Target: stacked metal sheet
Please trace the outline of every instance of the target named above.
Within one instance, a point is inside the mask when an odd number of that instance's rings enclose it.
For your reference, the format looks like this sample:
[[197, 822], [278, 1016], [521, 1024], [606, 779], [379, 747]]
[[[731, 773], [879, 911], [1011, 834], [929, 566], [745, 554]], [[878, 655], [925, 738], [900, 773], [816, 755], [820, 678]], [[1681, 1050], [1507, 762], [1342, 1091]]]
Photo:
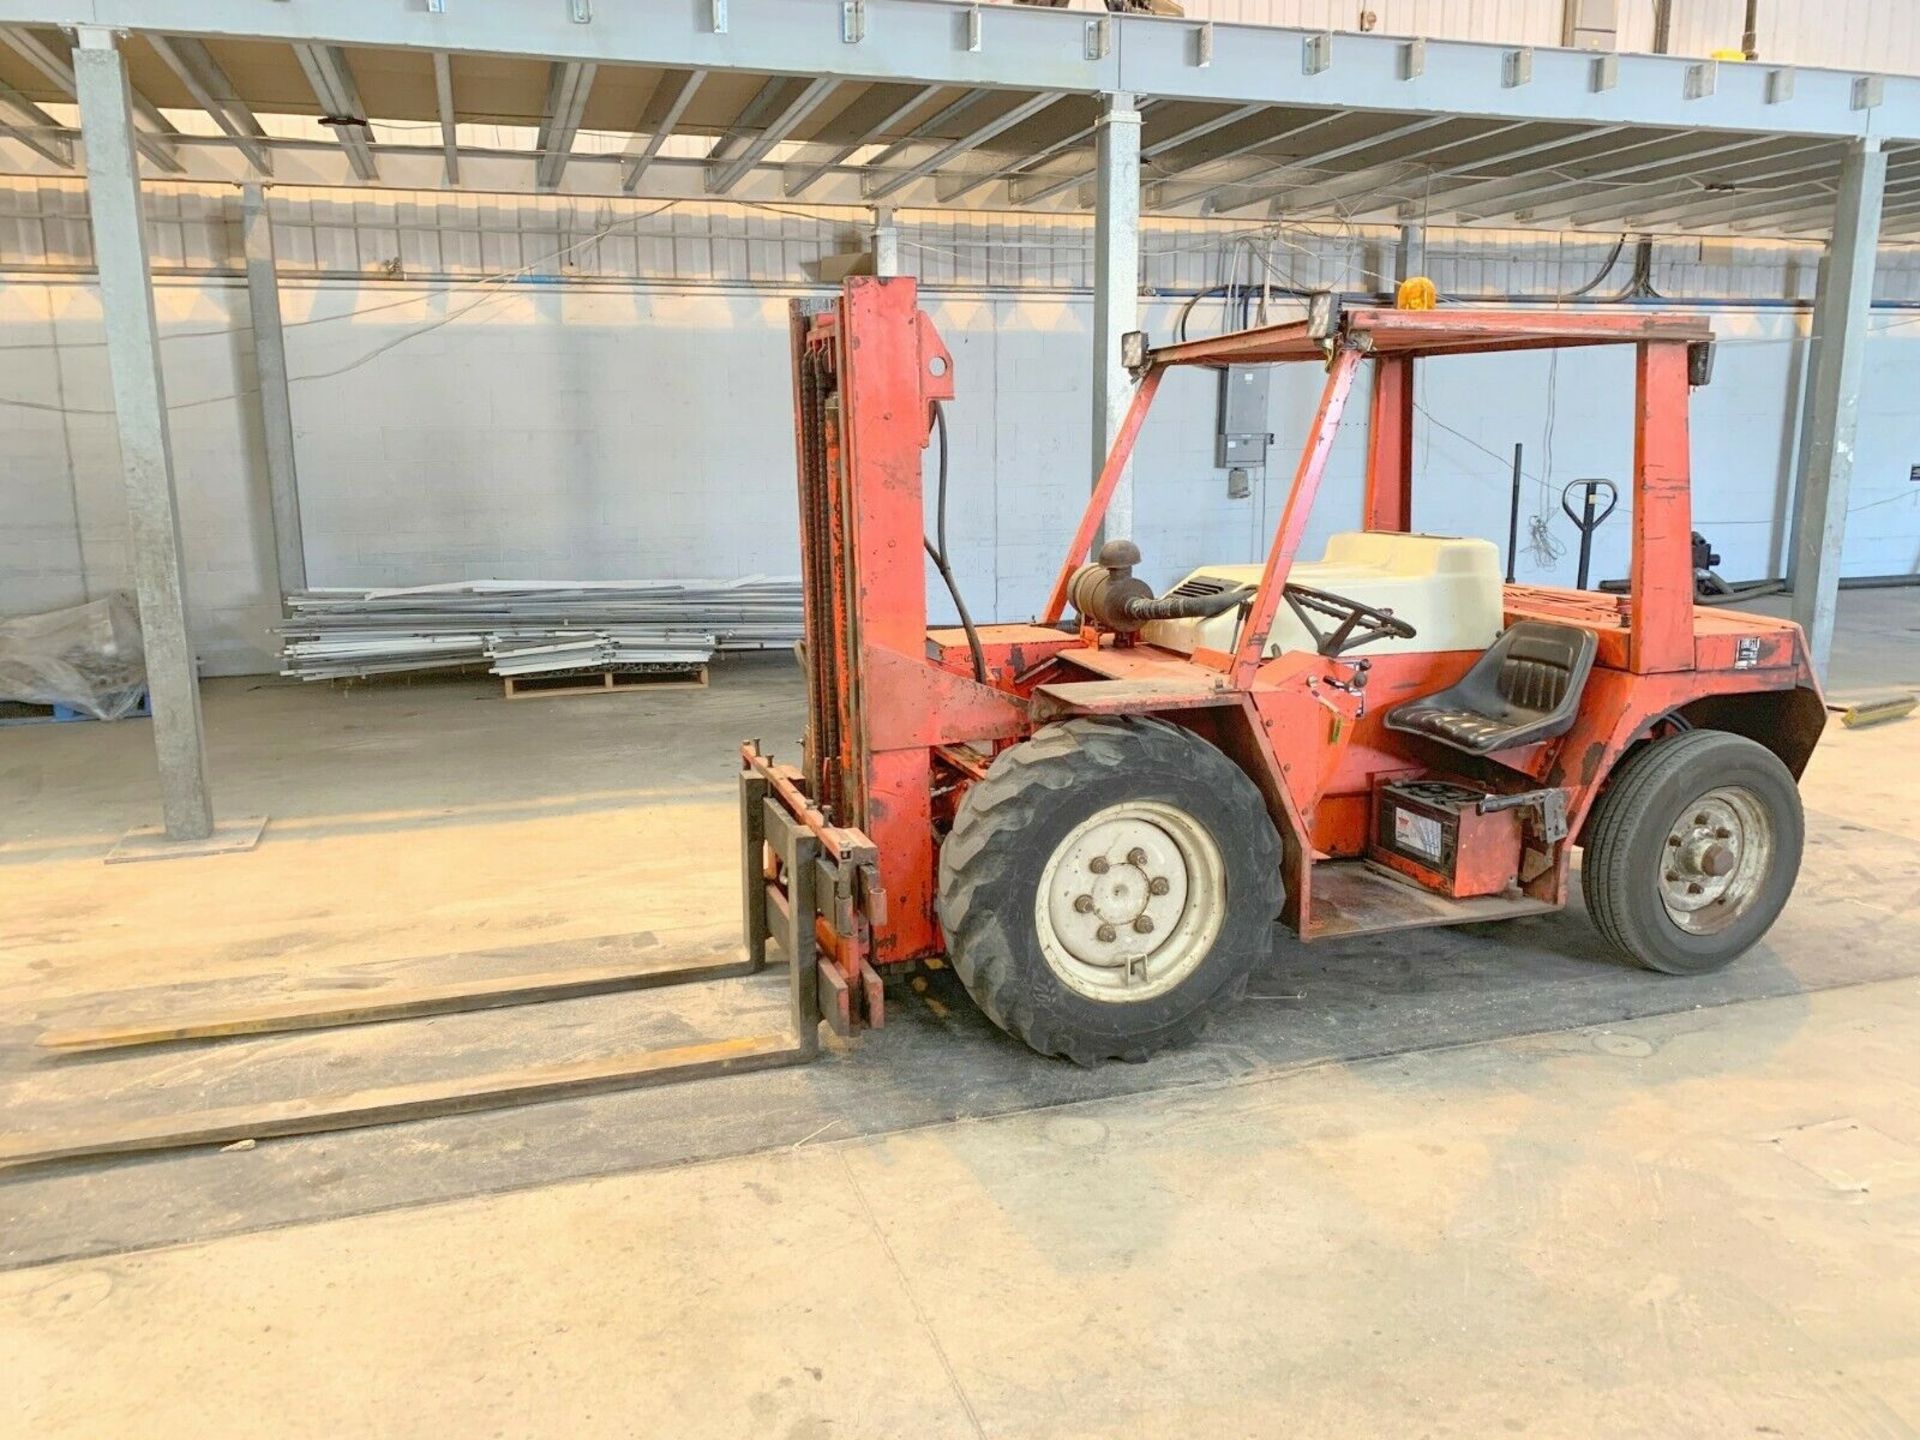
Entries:
[[801, 635], [801, 599], [799, 581], [755, 576], [729, 582], [526, 582], [487, 580], [394, 589], [309, 589], [286, 596], [287, 618], [279, 627], [283, 673], [311, 681], [487, 665], [495, 675], [530, 676], [585, 671], [690, 669], [706, 663], [716, 650], [787, 648]]

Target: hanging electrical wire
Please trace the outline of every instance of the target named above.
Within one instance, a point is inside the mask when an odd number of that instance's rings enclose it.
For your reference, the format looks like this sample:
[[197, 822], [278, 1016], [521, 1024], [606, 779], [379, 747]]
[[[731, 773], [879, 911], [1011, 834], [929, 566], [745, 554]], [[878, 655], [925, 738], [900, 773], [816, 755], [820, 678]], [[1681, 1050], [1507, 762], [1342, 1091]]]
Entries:
[[1565, 553], [1565, 547], [1552, 532], [1550, 517], [1553, 502], [1552, 485], [1555, 428], [1557, 415], [1557, 374], [1560, 351], [1556, 349], [1549, 351], [1542, 470], [1537, 482], [1535, 511], [1528, 519], [1528, 551], [1538, 568], [1552, 572]]

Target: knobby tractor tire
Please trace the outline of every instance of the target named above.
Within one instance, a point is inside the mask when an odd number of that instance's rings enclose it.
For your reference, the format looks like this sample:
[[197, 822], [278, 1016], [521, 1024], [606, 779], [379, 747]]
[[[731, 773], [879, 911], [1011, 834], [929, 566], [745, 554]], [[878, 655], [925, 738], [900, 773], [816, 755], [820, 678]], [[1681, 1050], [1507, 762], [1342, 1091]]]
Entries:
[[[1002, 753], [963, 799], [940, 857], [938, 910], [954, 969], [986, 1016], [1037, 1051], [1088, 1065], [1106, 1059], [1134, 1060], [1200, 1035], [1215, 1012], [1243, 996], [1251, 970], [1271, 954], [1283, 894], [1280, 842], [1257, 787], [1226, 755], [1190, 732], [1155, 719], [1100, 717], [1055, 723]], [[1216, 849], [1225, 892], [1217, 931], [1202, 957], [1170, 988], [1143, 998], [1093, 998], [1063, 980], [1042, 943], [1037, 893], [1055, 853], [1068, 854], [1078, 827], [1117, 806], [1141, 805], [1190, 835], [1203, 834]], [[1196, 889], [1186, 894], [1187, 914], [1205, 898]]]
[[[1582, 888], [1589, 914], [1603, 937], [1622, 955], [1650, 969], [1677, 975], [1701, 975], [1721, 968], [1756, 943], [1774, 923], [1794, 887], [1804, 842], [1804, 817], [1792, 772], [1770, 751], [1750, 738], [1700, 729], [1657, 740], [1621, 762], [1595, 806], [1583, 837]], [[1671, 834], [1690, 820], [1688, 812], [1716, 793], [1734, 789], [1766, 831], [1766, 865], [1742, 891], [1748, 898], [1711, 933], [1694, 933], [1675, 920], [1663, 898], [1663, 877], [1673, 871]]]

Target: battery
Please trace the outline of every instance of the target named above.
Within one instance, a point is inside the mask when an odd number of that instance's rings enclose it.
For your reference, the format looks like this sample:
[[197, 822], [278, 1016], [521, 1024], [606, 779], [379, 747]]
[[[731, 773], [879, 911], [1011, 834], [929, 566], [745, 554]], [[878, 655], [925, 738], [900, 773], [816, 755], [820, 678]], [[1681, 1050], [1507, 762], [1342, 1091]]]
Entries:
[[1369, 859], [1452, 899], [1505, 893], [1517, 884], [1522, 845], [1522, 821], [1518, 811], [1510, 809], [1483, 815], [1478, 807], [1488, 792], [1457, 783], [1429, 780], [1398, 780], [1378, 786], [1375, 803], [1376, 821]]

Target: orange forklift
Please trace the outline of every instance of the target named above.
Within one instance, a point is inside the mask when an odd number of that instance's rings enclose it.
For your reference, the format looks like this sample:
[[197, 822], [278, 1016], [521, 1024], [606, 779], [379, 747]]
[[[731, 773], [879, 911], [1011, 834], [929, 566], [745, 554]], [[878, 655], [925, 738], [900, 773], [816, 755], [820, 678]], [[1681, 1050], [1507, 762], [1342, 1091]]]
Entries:
[[[1195, 1036], [1275, 952], [1277, 922], [1308, 943], [1387, 931], [1527, 916], [1565, 907], [1576, 847], [1587, 911], [1610, 944], [1641, 965], [1683, 976], [1721, 967], [1759, 941], [1785, 904], [1800, 864], [1804, 826], [1796, 782], [1821, 732], [1825, 711], [1801, 633], [1790, 622], [1693, 603], [1688, 424], [1690, 390], [1710, 378], [1713, 337], [1703, 321], [1681, 315], [1352, 307], [1318, 296], [1307, 319], [1162, 347], [1130, 334], [1125, 357], [1138, 388], [1040, 615], [1030, 623], [974, 623], [953, 583], [944, 536], [949, 484], [944, 404], [954, 398], [953, 361], [907, 279], [856, 278], [831, 300], [795, 302], [792, 319], [809, 723], [798, 768], [743, 746], [744, 929], [756, 965], [774, 942], [794, 965], [797, 1018], [847, 1033], [883, 1023], [886, 967], [950, 963], [987, 1016], [1037, 1051], [1085, 1063], [1142, 1057]], [[1489, 541], [1416, 532], [1412, 489], [1415, 364], [1453, 356], [1596, 345], [1634, 348], [1632, 558], [1628, 594], [1506, 584]], [[1263, 564], [1203, 566], [1160, 595], [1135, 574], [1142, 552], [1129, 537], [1094, 541], [1162, 380], [1174, 366], [1315, 365], [1326, 381]], [[1315, 560], [1297, 553], [1361, 370], [1371, 369], [1364, 513]], [[927, 629], [927, 557], [955, 595], [959, 626]], [[936, 454], [935, 536], [927, 538], [923, 475], [930, 443]]]

